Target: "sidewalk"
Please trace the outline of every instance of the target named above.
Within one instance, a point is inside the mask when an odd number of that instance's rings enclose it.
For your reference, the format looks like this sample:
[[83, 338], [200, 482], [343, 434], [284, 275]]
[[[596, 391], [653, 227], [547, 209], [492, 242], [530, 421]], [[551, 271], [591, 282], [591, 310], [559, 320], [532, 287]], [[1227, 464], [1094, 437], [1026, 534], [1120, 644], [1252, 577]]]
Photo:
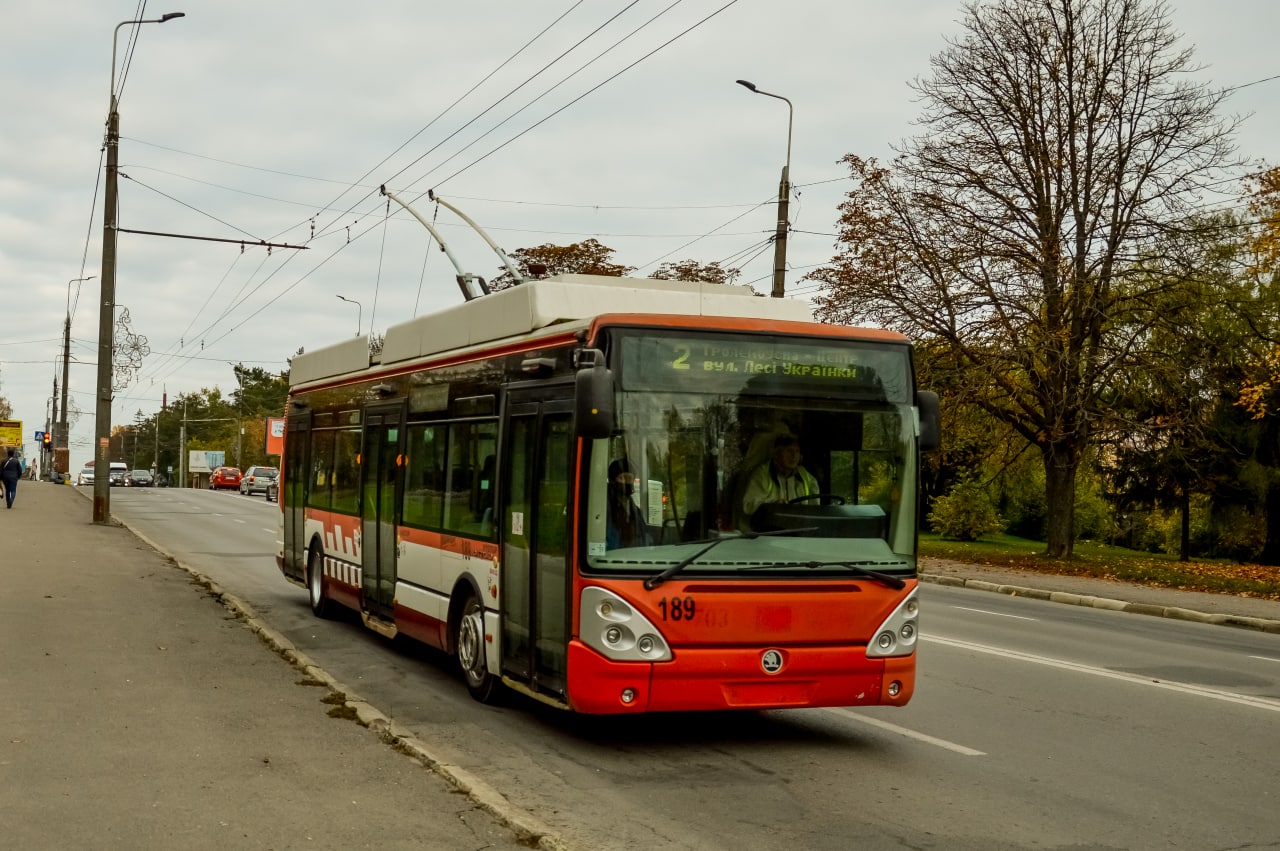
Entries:
[[921, 581], [1048, 600], [1061, 603], [1251, 629], [1280, 634], [1280, 601], [1154, 587], [1087, 577], [1066, 576], [933, 559], [922, 559], [919, 568]]
[[376, 733], [348, 720], [329, 717], [328, 688], [265, 648], [262, 640], [200, 583], [120, 526], [94, 526], [90, 503], [69, 486], [22, 481], [12, 510], [0, 508], [0, 814], [4, 847], [37, 849], [316, 849], [361, 848], [398, 849], [529, 848], [503, 820], [435, 771], [390, 747]]

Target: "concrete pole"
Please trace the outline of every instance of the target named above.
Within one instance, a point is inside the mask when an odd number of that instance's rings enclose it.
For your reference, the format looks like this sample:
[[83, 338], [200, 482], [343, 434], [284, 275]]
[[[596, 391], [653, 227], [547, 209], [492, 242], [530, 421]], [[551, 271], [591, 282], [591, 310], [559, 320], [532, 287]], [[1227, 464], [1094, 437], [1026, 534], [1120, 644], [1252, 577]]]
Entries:
[[107, 136], [107, 161], [104, 200], [104, 221], [101, 278], [94, 451], [95, 467], [93, 509], [93, 523], [106, 525], [110, 523], [109, 454], [113, 392], [113, 347], [117, 225], [116, 221], [119, 132], [119, 116], [113, 89]]

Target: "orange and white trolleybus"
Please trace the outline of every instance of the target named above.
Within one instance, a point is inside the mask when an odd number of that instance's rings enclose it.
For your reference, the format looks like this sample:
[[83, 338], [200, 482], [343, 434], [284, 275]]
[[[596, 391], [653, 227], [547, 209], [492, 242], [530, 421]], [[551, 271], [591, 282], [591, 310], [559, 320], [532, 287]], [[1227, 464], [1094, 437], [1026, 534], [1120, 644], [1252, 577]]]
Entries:
[[895, 332], [816, 324], [803, 302], [755, 297], [749, 287], [565, 274], [518, 285], [388, 328], [380, 353], [358, 338], [293, 358], [281, 478], [283, 541], [277, 560], [285, 578], [306, 588], [317, 616], [348, 606], [383, 636], [402, 634], [455, 655], [472, 696], [488, 701], [503, 687], [578, 713], [601, 713], [906, 704], [913, 694], [919, 614], [916, 556], [920, 453], [939, 444], [938, 396], [915, 388], [911, 345]]

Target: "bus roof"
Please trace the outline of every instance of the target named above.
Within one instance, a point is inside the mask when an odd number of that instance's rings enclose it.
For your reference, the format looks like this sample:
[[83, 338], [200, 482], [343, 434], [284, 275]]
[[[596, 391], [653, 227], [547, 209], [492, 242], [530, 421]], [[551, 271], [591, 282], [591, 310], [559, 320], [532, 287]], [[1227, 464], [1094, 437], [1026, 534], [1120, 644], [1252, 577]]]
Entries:
[[[525, 283], [389, 327], [386, 334], [379, 362], [385, 366], [422, 357], [562, 327], [607, 313], [706, 316], [810, 322], [814, 321], [808, 304], [798, 300], [759, 298], [750, 287], [699, 282], [569, 274]], [[368, 340], [362, 336], [294, 357], [291, 363], [291, 384], [296, 386], [339, 375], [365, 370], [371, 365]]]

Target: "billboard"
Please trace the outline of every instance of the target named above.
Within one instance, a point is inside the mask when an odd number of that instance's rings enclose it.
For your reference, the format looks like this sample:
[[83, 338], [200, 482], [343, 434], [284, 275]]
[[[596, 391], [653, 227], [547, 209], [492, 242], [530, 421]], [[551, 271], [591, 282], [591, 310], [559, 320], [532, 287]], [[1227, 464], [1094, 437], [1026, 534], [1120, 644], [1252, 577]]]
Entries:
[[22, 447], [23, 443], [23, 425], [22, 421], [10, 420], [0, 421], [0, 446]]
[[282, 455], [285, 430], [285, 418], [268, 418], [266, 422], [265, 435], [265, 453], [270, 456], [277, 456]]

